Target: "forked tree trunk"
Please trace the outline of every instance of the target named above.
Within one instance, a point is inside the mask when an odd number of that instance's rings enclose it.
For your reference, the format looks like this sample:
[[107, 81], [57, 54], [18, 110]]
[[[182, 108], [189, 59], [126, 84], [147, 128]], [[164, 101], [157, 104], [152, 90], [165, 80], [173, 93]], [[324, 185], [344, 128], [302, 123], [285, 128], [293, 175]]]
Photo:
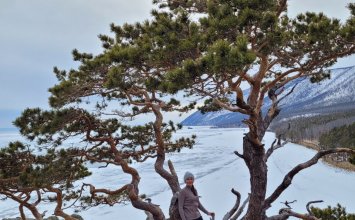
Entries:
[[248, 207], [247, 212], [243, 219], [246, 220], [261, 220], [265, 219], [265, 215], [263, 207], [266, 195], [267, 181], [267, 166], [264, 160], [265, 151], [264, 146], [257, 146], [250, 141], [249, 141], [248, 135], [243, 138], [243, 144], [244, 154], [243, 152], [244, 159], [248, 167], [250, 175], [250, 184], [251, 188], [249, 204]]

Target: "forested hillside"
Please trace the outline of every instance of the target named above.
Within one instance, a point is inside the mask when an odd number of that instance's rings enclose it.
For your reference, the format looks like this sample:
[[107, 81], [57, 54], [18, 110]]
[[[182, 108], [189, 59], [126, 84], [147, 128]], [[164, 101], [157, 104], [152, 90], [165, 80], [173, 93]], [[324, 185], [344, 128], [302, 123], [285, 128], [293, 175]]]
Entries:
[[293, 142], [298, 142], [304, 140], [312, 140], [316, 141], [324, 134], [330, 131], [334, 128], [352, 124], [355, 122], [355, 110], [344, 112], [336, 112], [328, 114], [307, 114], [294, 117], [286, 118], [281, 119], [274, 122], [270, 128], [278, 135], [282, 134], [282, 138], [288, 139]]
[[[323, 115], [306, 115], [303, 117], [286, 118], [275, 122], [271, 127], [277, 135], [292, 142], [298, 143], [321, 149], [342, 148], [346, 147], [351, 148], [355, 148], [355, 111], [351, 111], [349, 112], [345, 112]], [[355, 164], [355, 155], [350, 156], [346, 154], [337, 154], [327, 157], [327, 161], [333, 164], [333, 162], [341, 163], [349, 160], [352, 164]], [[336, 164], [338, 166], [353, 169], [352, 165]]]
[[355, 148], [355, 123], [352, 123], [352, 124], [334, 128], [330, 131], [321, 135], [319, 139], [320, 146], [323, 146], [329, 148], [344, 147]]
[[[328, 132], [325, 133], [320, 136], [319, 141], [319, 145], [323, 147], [324, 148], [332, 148], [343, 147], [354, 148], [355, 150], [355, 123], [352, 123], [352, 124], [334, 128]], [[353, 164], [355, 164], [355, 154], [349, 158], [349, 161]]]

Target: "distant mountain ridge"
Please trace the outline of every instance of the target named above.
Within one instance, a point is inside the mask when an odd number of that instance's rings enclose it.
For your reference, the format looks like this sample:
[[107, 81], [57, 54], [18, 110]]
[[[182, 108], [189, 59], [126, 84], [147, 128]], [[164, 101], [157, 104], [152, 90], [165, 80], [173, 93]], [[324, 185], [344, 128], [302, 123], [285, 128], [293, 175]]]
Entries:
[[[280, 104], [282, 110], [276, 120], [289, 117], [294, 117], [307, 114], [328, 114], [334, 112], [341, 112], [355, 109], [355, 66], [350, 67], [331, 69], [331, 78], [316, 84], [311, 83], [308, 78], [300, 79], [293, 82], [288, 85], [284, 94], [285, 94], [296, 84], [297, 84], [294, 92], [284, 99]], [[190, 126], [206, 126], [206, 125], [222, 127], [234, 127], [243, 126], [245, 125], [241, 122], [246, 116], [239, 113], [234, 113], [224, 110], [216, 112], [209, 112], [205, 114], [200, 113], [199, 111], [195, 112], [181, 122], [183, 125]], [[264, 113], [267, 107], [271, 104], [269, 99], [266, 99], [263, 110]]]

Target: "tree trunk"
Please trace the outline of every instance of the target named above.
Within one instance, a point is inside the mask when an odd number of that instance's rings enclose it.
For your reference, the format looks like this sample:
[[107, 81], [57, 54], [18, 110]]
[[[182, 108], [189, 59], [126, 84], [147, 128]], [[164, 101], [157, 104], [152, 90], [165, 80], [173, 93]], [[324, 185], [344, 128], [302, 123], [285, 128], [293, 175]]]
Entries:
[[64, 220], [78, 220], [78, 219], [72, 216], [65, 213], [60, 209], [57, 210], [57, 208], [54, 213], [56, 216], [59, 216], [64, 218]]
[[179, 215], [178, 202], [178, 193], [175, 193], [171, 200], [171, 202], [169, 208], [169, 220], [181, 220], [180, 213]]
[[166, 180], [171, 190], [173, 195], [169, 208], [169, 220], [181, 220], [179, 213], [177, 201], [177, 197], [178, 193], [181, 189], [179, 184], [178, 177], [176, 173], [173, 165], [171, 161], [168, 161], [168, 164], [170, 171], [169, 173], [165, 168], [164, 170], [165, 154], [165, 144], [163, 139], [162, 128], [163, 116], [161, 113], [159, 105], [154, 105], [152, 109], [156, 117], [154, 124], [154, 131], [156, 139], [156, 142], [158, 146], [157, 154], [157, 158], [155, 164], [155, 170], [160, 176]]
[[63, 202], [63, 195], [61, 190], [57, 188], [51, 187], [51, 186], [46, 189], [51, 192], [56, 193], [56, 199], [57, 205], [54, 211], [54, 215], [59, 216], [65, 219], [66, 220], [79, 220], [76, 218], [71, 216], [64, 212], [62, 208]]
[[265, 218], [265, 214], [263, 210], [263, 206], [265, 199], [266, 195], [267, 179], [267, 166], [264, 160], [265, 151], [264, 146], [257, 146], [251, 142], [247, 134], [243, 140], [243, 144], [244, 154], [243, 152], [244, 159], [249, 170], [250, 176], [250, 185], [251, 187], [250, 198], [247, 212], [243, 219], [246, 220], [262, 220]]
[[34, 216], [36, 220], [43, 220], [43, 217], [42, 216], [35, 207], [30, 206], [32, 205], [28, 206], [25, 205], [31, 212]]

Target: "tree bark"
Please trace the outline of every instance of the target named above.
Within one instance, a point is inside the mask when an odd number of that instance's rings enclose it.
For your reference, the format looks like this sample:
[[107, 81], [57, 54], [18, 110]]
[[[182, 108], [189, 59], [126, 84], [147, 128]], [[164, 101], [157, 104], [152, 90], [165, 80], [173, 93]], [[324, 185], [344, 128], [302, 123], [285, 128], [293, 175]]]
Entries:
[[17, 196], [12, 193], [3, 191], [1, 193], [7, 196], [17, 202], [20, 203], [19, 208], [21, 218], [26, 218], [23, 207], [25, 207], [29, 210], [31, 211], [36, 220], [43, 220], [43, 218], [41, 214], [39, 212], [35, 205], [29, 203], [27, 202], [31, 199], [30, 192], [24, 193], [27, 195], [25, 199], [23, 200], [18, 196]]
[[34, 216], [36, 220], [43, 220], [43, 218], [41, 214], [40, 214], [36, 208], [31, 205], [25, 205], [31, 212]]
[[156, 118], [153, 126], [156, 139], [156, 143], [158, 147], [157, 152], [157, 158], [155, 164], [155, 170], [160, 176], [166, 180], [172, 192], [173, 196], [170, 203], [169, 210], [169, 220], [181, 220], [178, 209], [177, 200], [177, 194], [181, 189], [179, 184], [178, 177], [171, 161], [168, 161], [168, 164], [170, 171], [169, 173], [165, 168], [164, 170], [165, 154], [165, 144], [163, 139], [163, 135], [161, 130], [162, 128], [163, 116], [160, 110], [160, 106], [156, 105], [153, 105], [152, 108]]
[[178, 197], [178, 194], [175, 194], [172, 198], [170, 203], [169, 210], [169, 220], [181, 220], [180, 214], [179, 213], [177, 197]]
[[47, 189], [51, 192], [56, 193], [56, 200], [57, 204], [55, 208], [54, 214], [63, 218], [66, 220], [78, 220], [78, 219], [71, 216], [63, 211], [62, 207], [63, 203], [63, 198], [62, 191], [56, 188], [52, 187], [48, 187]]
[[158, 147], [157, 152], [157, 158], [155, 164], [155, 170], [160, 176], [166, 180], [169, 185], [170, 189], [172, 190], [172, 194], [174, 194], [179, 191], [181, 189], [179, 184], [178, 177], [173, 169], [173, 165], [170, 161], [169, 167], [171, 172], [168, 172], [168, 171], [164, 169], [165, 155], [165, 144], [163, 138], [162, 130], [163, 116], [160, 110], [160, 106], [156, 105], [153, 105], [152, 108], [156, 118], [153, 127], [156, 140], [155, 140]]
[[250, 184], [251, 190], [249, 203], [247, 212], [243, 219], [246, 220], [260, 220], [264, 219], [265, 215], [263, 208], [264, 201], [266, 196], [267, 178], [267, 166], [265, 160], [264, 161], [265, 150], [263, 145], [257, 146], [249, 140], [248, 133], [243, 139], [244, 159], [249, 170], [250, 174]]
[[160, 206], [154, 205], [155, 204], [145, 202], [140, 199], [135, 199], [130, 201], [135, 208], [140, 209], [146, 211], [152, 214], [154, 220], [165, 220], [165, 217], [162, 211], [159, 207]]
[[24, 212], [24, 208], [23, 210], [24, 205], [22, 204], [20, 204], [19, 209], [20, 215], [22, 220], [23, 219], [27, 219], [25, 213]]

